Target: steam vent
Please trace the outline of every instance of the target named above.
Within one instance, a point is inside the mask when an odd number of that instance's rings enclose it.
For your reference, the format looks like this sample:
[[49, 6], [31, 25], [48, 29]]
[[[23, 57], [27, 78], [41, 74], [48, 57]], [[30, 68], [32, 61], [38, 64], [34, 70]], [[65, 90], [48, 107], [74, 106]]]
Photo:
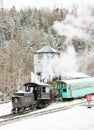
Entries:
[[39, 50], [35, 52], [34, 57], [34, 71], [36, 72], [34, 72], [37, 76], [41, 76], [42, 79], [44, 79], [48, 80], [53, 77], [54, 74], [55, 76], [55, 68], [57, 67], [54, 67], [54, 61], [56, 61], [59, 57], [59, 52], [47, 45], [45, 46]]

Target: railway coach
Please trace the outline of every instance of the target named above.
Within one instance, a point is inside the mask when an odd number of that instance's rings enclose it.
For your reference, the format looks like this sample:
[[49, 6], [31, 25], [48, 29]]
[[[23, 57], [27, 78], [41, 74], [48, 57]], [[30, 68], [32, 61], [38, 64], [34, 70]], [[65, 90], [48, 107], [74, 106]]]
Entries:
[[57, 80], [56, 83], [56, 88], [59, 92], [61, 98], [63, 99], [76, 98], [86, 96], [88, 94], [94, 94], [94, 77], [90, 77], [86, 78], [76, 79], [62, 80]]

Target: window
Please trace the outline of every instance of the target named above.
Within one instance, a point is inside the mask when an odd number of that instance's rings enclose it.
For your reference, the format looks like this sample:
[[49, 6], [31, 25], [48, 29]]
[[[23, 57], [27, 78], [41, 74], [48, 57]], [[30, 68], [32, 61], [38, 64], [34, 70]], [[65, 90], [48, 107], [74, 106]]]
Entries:
[[67, 92], [67, 88], [66, 90], [64, 87], [63, 92]]
[[46, 88], [45, 90], [47, 94], [48, 93], [50, 92], [50, 88]]
[[46, 92], [45, 87], [43, 87], [42, 90], [44, 93]]
[[25, 88], [27, 92], [29, 91], [29, 87], [27, 85], [26, 88]]
[[30, 90], [30, 92], [33, 92], [33, 87], [31, 87]]

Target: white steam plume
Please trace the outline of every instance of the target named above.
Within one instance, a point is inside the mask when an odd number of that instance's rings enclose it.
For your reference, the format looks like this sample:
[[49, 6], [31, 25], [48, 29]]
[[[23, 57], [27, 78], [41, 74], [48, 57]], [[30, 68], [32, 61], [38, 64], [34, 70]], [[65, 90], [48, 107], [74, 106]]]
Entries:
[[59, 74], [63, 75], [63, 73], [70, 72], [77, 72], [78, 70], [77, 62], [76, 53], [74, 48], [72, 45], [68, 46], [67, 50], [65, 51], [67, 52], [63, 52], [57, 62], [56, 72]]
[[55, 21], [53, 27], [58, 33], [60, 35], [67, 37], [69, 39], [78, 38], [76, 39], [81, 39], [85, 41], [90, 39], [90, 35], [89, 32], [90, 34], [90, 30], [91, 26], [93, 28], [92, 26], [94, 26], [94, 17], [92, 16], [89, 17], [89, 15], [87, 16], [82, 15], [77, 17], [76, 17], [72, 15], [68, 14], [65, 20], [61, 22], [57, 21]]
[[[57, 31], [59, 35], [67, 37], [66, 38], [66, 42], [64, 42], [68, 45], [70, 45], [70, 43], [72, 40], [73, 39], [78, 39], [83, 41], [87, 44], [89, 45], [89, 43], [93, 40], [94, 42], [94, 35], [93, 37], [94, 31], [94, 9], [92, 8], [86, 7], [88, 8], [84, 8], [84, 10], [80, 10], [79, 15], [78, 12], [76, 12], [73, 14], [67, 14], [67, 15], [64, 21], [60, 22], [61, 21], [55, 21], [53, 25], [53, 28]], [[73, 71], [75, 71], [79, 70], [79, 66], [81, 67], [81, 62], [80, 63], [80, 65], [76, 63], [80, 62], [79, 61], [82, 61], [83, 63], [84, 59], [86, 59], [87, 55], [85, 54], [93, 55], [91, 54], [92, 52], [87, 53], [83, 54], [83, 56], [80, 55], [80, 58], [76, 57], [76, 53], [77, 52], [73, 53], [75, 50], [74, 51], [73, 46], [69, 47], [68, 48], [68, 49], [64, 55], [63, 53], [63, 56], [61, 60], [61, 62], [64, 64], [60, 65], [61, 64], [59, 61], [59, 68], [61, 65], [63, 69], [64, 68], [65, 71], [72, 71], [72, 65], [73, 67]], [[69, 50], [70, 50], [69, 55], [67, 55], [68, 51]], [[88, 51], [88, 47], [85, 51], [85, 52]], [[92, 41], [92, 46], [94, 46], [93, 42]], [[86, 63], [85, 65], [86, 67], [88, 63]], [[69, 67], [66, 66], [69, 64]], [[77, 59], [79, 59], [79, 60], [78, 62]], [[65, 56], [66, 58], [63, 57]], [[65, 62], [65, 67], [64, 65]], [[84, 51], [82, 52], [84, 53]], [[71, 64], [71, 68], [70, 66]], [[72, 43], [71, 44], [72, 46]], [[84, 56], [86, 57], [83, 57]], [[83, 72], [83, 69], [82, 70]]]

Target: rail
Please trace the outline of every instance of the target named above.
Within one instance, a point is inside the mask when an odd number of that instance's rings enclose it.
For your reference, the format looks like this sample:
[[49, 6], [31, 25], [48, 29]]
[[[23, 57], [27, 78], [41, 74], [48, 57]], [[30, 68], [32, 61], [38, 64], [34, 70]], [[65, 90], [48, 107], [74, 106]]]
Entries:
[[[5, 125], [13, 122], [18, 121], [25, 118], [30, 117], [31, 118], [44, 115], [52, 113], [57, 112], [64, 110], [66, 110], [74, 107], [78, 105], [83, 105], [88, 101], [82, 101], [84, 102], [76, 103], [72, 104], [60, 107], [48, 109], [49, 110], [43, 110], [42, 108], [42, 112], [40, 109], [40, 111], [36, 111], [21, 115], [17, 115], [15, 116], [12, 114], [7, 115], [3, 116], [0, 116], [1, 119], [2, 117], [3, 120], [0, 121], [0, 126], [3, 125]], [[94, 102], [93, 100], [92, 102]], [[5, 119], [3, 119], [4, 117]]]

